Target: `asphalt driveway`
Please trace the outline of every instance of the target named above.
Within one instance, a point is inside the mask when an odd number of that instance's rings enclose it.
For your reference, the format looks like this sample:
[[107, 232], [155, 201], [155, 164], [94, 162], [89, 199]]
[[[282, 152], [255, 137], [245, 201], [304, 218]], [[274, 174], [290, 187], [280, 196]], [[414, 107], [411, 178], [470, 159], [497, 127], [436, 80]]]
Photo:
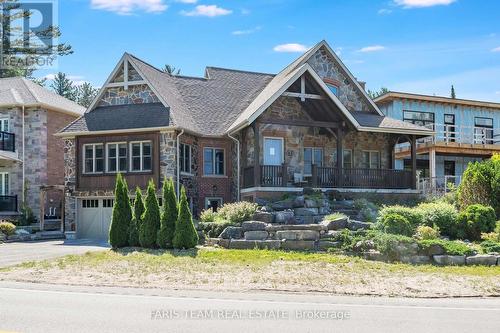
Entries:
[[104, 242], [100, 242], [81, 239], [83, 240], [56, 240], [44, 241], [24, 242], [6, 243], [0, 244], [0, 267], [4, 267], [18, 264], [22, 262], [49, 259], [59, 257], [71, 254], [82, 254], [89, 251], [96, 251], [108, 249], [109, 245]]

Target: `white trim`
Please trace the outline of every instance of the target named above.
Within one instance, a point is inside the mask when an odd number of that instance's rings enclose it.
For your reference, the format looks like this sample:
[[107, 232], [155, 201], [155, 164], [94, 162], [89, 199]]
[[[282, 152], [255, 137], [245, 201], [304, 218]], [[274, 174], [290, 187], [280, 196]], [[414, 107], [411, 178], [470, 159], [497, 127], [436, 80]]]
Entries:
[[[3, 116], [1, 117], [0, 118], [0, 131], [6, 132], [10, 133], [10, 117], [8, 116]], [[3, 126], [3, 122], [6, 122], [7, 124], [7, 130], [4, 130]]]
[[[219, 148], [210, 146], [206, 146], [204, 147], [203, 148], [203, 157], [202, 164], [203, 162], [202, 170], [202, 177], [222, 178], [226, 178], [227, 176], [226, 156], [226, 152], [225, 148]], [[214, 150], [212, 155], [213, 159], [212, 164], [213, 170], [215, 173], [215, 150], [222, 150], [224, 155], [223, 156], [224, 162], [223, 160], [224, 166], [224, 173], [222, 174], [214, 174], [216, 173], [209, 174], [205, 174], [205, 149], [210, 149]]]
[[[128, 171], [128, 165], [126, 166], [126, 170], [120, 170], [119, 167], [119, 162], [120, 158], [119, 153], [119, 145], [124, 144], [127, 150], [127, 154], [125, 157], [128, 163], [128, 146], [126, 141], [122, 141], [124, 142], [107, 142], [106, 145], [105, 157], [106, 155], [105, 167], [106, 173], [112, 173], [110, 174], [119, 173], [123, 173]], [[109, 152], [108, 147], [112, 145], [116, 145], [116, 151], [117, 155], [115, 156], [116, 160], [116, 171], [110, 171], [109, 168]]]
[[[153, 169], [153, 144], [151, 140], [139, 140], [137, 141], [130, 141], [129, 144], [129, 164], [130, 162], [129, 168], [129, 172], [135, 173], [142, 172], [151, 172]], [[149, 143], [150, 145], [150, 151], [151, 165], [151, 169], [144, 169], [144, 164], [143, 166], [144, 159], [144, 155], [143, 151], [144, 143]], [[139, 157], [140, 159], [140, 170], [133, 170], [133, 158], [135, 157]], [[140, 145], [140, 155], [138, 156], [134, 156], [133, 153], [132, 145], [139, 143]]]
[[263, 139], [262, 145], [264, 153], [263, 156], [263, 165], [266, 165], [265, 160], [265, 141], [266, 139], [277, 140], [281, 140], [282, 144], [281, 145], [281, 166], [284, 162], [285, 158], [285, 152], [284, 154], [285, 149], [285, 145], [284, 138], [282, 137], [276, 137], [268, 136], [264, 136]]
[[[0, 180], [2, 192], [1, 190], [0, 195], [8, 196], [10, 192], [11, 186], [10, 188], [11, 178], [9, 172], [0, 172]], [[8, 190], [6, 192], [5, 189], [5, 185], [7, 185]], [[5, 176], [7, 176], [7, 183], [5, 180]]]
[[109, 88], [120, 87], [127, 87], [128, 90], [128, 86], [143, 85], [147, 84], [147, 82], [143, 80], [139, 80], [141, 81], [130, 81], [125, 84], [122, 82], [116, 82], [110, 83], [106, 86]]
[[[97, 172], [96, 171], [96, 164], [97, 166], [96, 159], [96, 146], [102, 146], [103, 152], [103, 162], [104, 164], [105, 154], [104, 150], [105, 148], [103, 143], [87, 143], [89, 144], [84, 144], [82, 147], [82, 154], [83, 156], [82, 161], [83, 165], [82, 166], [82, 170], [84, 175], [88, 175], [103, 174], [105, 170]], [[86, 157], [85, 153], [88, 146], [92, 146], [92, 172], [87, 172], [86, 169]], [[104, 170], [104, 166], [103, 164], [103, 168]]]
[[158, 132], [156, 131], [165, 132], [174, 132], [178, 127], [172, 127], [166, 126], [168, 127], [150, 127], [144, 128], [122, 129], [114, 130], [92, 131], [85, 131], [65, 132], [61, 132], [54, 134], [54, 136], [61, 137], [68, 137], [96, 135], [111, 134], [129, 133], [146, 132]]

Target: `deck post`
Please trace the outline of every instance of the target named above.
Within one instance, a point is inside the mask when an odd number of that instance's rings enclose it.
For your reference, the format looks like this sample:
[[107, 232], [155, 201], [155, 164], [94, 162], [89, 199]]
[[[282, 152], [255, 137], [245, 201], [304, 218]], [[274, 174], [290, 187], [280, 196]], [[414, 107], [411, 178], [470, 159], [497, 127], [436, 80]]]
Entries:
[[318, 186], [318, 179], [317, 168], [316, 164], [312, 164], [311, 172], [312, 174], [312, 186], [313, 188], [317, 188]]
[[261, 184], [261, 179], [260, 158], [260, 136], [259, 125], [256, 121], [252, 125], [254, 133], [254, 181], [255, 187], [259, 187]]
[[343, 144], [343, 129], [339, 127], [336, 131], [337, 139], [337, 166], [336, 166], [338, 170], [338, 186], [341, 187], [343, 186], [343, 167], [344, 163]]
[[288, 183], [288, 167], [286, 162], [282, 164], [282, 186], [287, 187]]
[[416, 155], [417, 151], [416, 142], [417, 139], [415, 135], [412, 135], [410, 139], [411, 143], [411, 150], [412, 176], [412, 189], [416, 189], [417, 187], [417, 181], [416, 177], [417, 173], [417, 159]]

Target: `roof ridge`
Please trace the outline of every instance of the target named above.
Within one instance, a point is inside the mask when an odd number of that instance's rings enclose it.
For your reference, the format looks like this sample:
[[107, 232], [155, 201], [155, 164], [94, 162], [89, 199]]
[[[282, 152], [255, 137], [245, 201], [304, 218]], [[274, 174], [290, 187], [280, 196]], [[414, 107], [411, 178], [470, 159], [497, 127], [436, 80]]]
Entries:
[[211, 68], [212, 69], [230, 71], [239, 72], [253, 74], [267, 75], [272, 76], [276, 76], [276, 74], [263, 72], [254, 71], [237, 69], [228, 68], [213, 66], [206, 66], [206, 70], [207, 69]]

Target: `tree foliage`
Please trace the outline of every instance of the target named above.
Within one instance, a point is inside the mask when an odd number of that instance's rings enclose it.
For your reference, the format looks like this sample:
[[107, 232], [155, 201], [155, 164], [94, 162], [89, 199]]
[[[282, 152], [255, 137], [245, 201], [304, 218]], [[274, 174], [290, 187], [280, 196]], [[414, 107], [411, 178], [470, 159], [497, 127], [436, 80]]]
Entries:
[[371, 91], [373, 90], [368, 89], [367, 93], [371, 99], [374, 99], [384, 94], [389, 92], [389, 89], [385, 87], [381, 87], [380, 90], [376, 91]]
[[172, 243], [174, 235], [176, 222], [178, 215], [178, 206], [177, 199], [175, 194], [174, 183], [171, 177], [168, 181], [165, 177], [163, 184], [162, 190], [163, 194], [163, 204], [161, 218], [161, 223], [160, 230], [158, 236], [157, 243], [159, 247], [164, 248], [172, 248]]
[[110, 245], [114, 248], [120, 248], [128, 245], [128, 238], [129, 230], [132, 218], [132, 212], [130, 204], [130, 200], [128, 194], [128, 187], [126, 181], [119, 172], [116, 179], [115, 197], [112, 214], [112, 219], [109, 234], [109, 239]]
[[50, 87], [55, 93], [79, 104], [86, 108], [90, 106], [92, 102], [97, 95], [99, 90], [93, 87], [90, 83], [86, 82], [80, 85], [76, 85], [65, 73], [60, 72], [55, 75]]
[[185, 249], [194, 248], [198, 243], [199, 238], [196, 230], [193, 223], [192, 217], [187, 199], [186, 194], [184, 187], [182, 187], [181, 192], [179, 206], [179, 213], [177, 221], [175, 228], [175, 232], [173, 240], [173, 244], [174, 248], [181, 249]]
[[145, 248], [152, 248], [156, 247], [157, 236], [160, 225], [160, 211], [158, 201], [156, 195], [156, 188], [154, 182], [151, 180], [148, 185], [146, 198], [145, 201], [145, 211], [143, 215], [142, 223], [140, 227], [139, 238], [140, 245]]
[[137, 187], [136, 190], [133, 208], [133, 216], [129, 231], [129, 246], [140, 246], [139, 237], [139, 231], [142, 224], [142, 216], [145, 209], [141, 191], [139, 187]]
[[172, 75], [178, 75], [182, 72], [181, 71], [180, 69], [168, 64], [166, 64], [163, 69], [164, 72], [169, 74]]
[[93, 87], [90, 83], [86, 82], [81, 85], [77, 87], [77, 103], [86, 108], [90, 106], [94, 99], [97, 95], [99, 90], [98, 89]]
[[451, 87], [450, 97], [453, 99], [457, 98], [456, 97], [455, 89], [453, 85]]

